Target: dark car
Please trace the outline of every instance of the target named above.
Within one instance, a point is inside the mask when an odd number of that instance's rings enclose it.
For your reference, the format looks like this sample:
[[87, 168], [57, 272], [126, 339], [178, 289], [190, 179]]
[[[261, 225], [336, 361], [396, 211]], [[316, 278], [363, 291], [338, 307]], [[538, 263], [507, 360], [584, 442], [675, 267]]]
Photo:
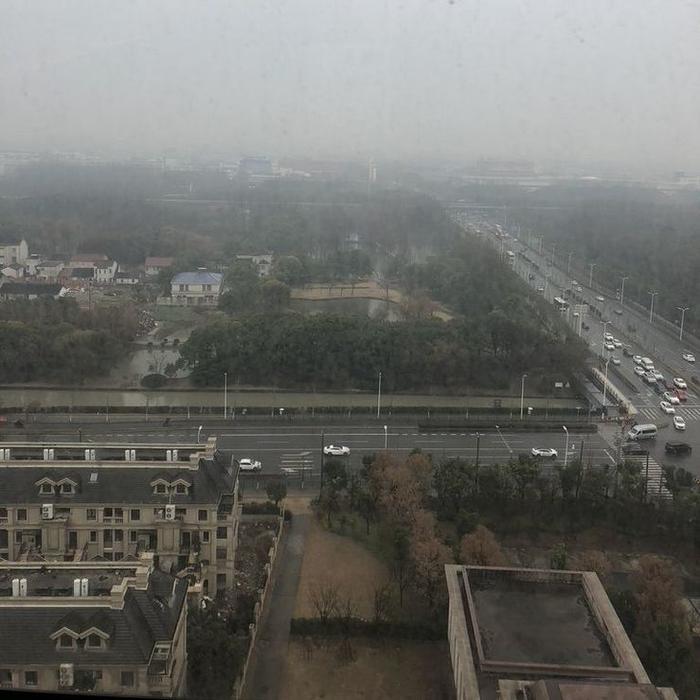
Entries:
[[678, 442], [667, 442], [665, 445], [665, 449], [666, 453], [677, 455], [690, 454], [692, 451], [692, 447], [688, 443]]
[[623, 349], [623, 355], [627, 357], [633, 357], [634, 353], [633, 352], [629, 346], [624, 346]]
[[623, 454], [628, 455], [647, 455], [647, 450], [637, 442], [633, 441], [622, 444], [622, 450]]

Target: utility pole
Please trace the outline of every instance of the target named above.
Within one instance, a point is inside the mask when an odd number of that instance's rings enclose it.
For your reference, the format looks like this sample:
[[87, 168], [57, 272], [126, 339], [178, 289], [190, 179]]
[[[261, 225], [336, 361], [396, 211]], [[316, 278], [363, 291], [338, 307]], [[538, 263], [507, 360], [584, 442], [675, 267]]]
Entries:
[[682, 340], [683, 334], [684, 320], [685, 312], [691, 307], [676, 307], [680, 312], [681, 310], [681, 320], [680, 327], [679, 340]]
[[624, 289], [625, 281], [630, 278], [628, 277], [630, 276], [624, 276], [620, 279], [622, 280], [621, 285], [620, 304], [624, 306]]
[[380, 416], [381, 404], [381, 386], [382, 374], [381, 369], [378, 374], [378, 382], [377, 405], [377, 418], [381, 417]]
[[476, 447], [475, 470], [475, 488], [478, 495], [479, 481], [479, 467], [480, 445], [480, 438], [482, 434], [478, 432], [472, 435], [476, 437]]
[[655, 296], [657, 296], [659, 292], [657, 291], [650, 291], [648, 292], [651, 296], [650, 312], [649, 321], [651, 324], [653, 321], [653, 312]]
[[523, 421], [524, 403], [524, 385], [527, 374], [523, 374], [521, 380], [521, 388], [520, 411], [520, 420]]
[[324, 458], [325, 436], [325, 429], [322, 429], [321, 438], [320, 462], [321, 466], [320, 479], [320, 488], [323, 489], [324, 473]]
[[589, 288], [592, 288], [593, 272], [596, 265], [595, 263], [590, 263], [589, 284]]
[[224, 372], [224, 393], [223, 412], [223, 416], [225, 420], [227, 416], [227, 372]]

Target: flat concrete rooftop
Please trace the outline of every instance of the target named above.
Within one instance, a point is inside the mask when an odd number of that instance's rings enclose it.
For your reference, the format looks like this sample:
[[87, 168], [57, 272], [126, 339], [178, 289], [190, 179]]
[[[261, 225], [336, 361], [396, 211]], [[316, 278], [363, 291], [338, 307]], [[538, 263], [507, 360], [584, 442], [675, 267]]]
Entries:
[[531, 581], [508, 577], [481, 577], [475, 572], [470, 572], [471, 589], [485, 658], [489, 660], [522, 663], [557, 664], [569, 666], [617, 667], [615, 659], [589, 608], [582, 585], [552, 581]]

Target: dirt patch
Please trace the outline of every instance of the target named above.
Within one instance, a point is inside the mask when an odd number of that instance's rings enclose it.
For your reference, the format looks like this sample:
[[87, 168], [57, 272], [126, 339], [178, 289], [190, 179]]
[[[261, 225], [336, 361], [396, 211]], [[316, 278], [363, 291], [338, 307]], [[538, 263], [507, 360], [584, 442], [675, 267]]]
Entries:
[[354, 637], [351, 641], [352, 660], [344, 655], [341, 642], [337, 640], [311, 640], [291, 639], [286, 661], [284, 686], [286, 700], [349, 700], [353, 699], [374, 700], [395, 699], [408, 700], [451, 700], [455, 697], [447, 642], [433, 642], [398, 640], [377, 641]]
[[305, 547], [294, 617], [314, 617], [318, 614], [310, 600], [310, 591], [320, 585], [334, 585], [337, 589], [341, 600], [351, 597], [356, 608], [356, 615], [365, 618], [371, 618], [373, 614], [373, 601], [375, 588], [389, 581], [389, 572], [387, 566], [360, 544], [347, 537], [340, 536], [323, 529], [316, 519], [312, 518]]

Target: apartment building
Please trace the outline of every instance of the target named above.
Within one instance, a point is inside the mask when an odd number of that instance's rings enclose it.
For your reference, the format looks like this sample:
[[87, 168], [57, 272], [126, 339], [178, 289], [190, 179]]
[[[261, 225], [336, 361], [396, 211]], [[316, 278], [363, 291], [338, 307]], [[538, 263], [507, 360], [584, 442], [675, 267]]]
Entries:
[[187, 642], [186, 631], [188, 581], [157, 569], [147, 557], [137, 562], [123, 563], [0, 563], [0, 687], [41, 692], [96, 692], [102, 694], [177, 697], [186, 693]]
[[39, 558], [48, 561], [119, 561], [150, 551], [161, 570], [179, 570], [187, 568], [199, 576], [205, 594], [211, 595], [232, 586], [239, 519], [237, 470], [217, 448], [215, 437], [206, 443], [186, 445], [66, 443], [3, 443], [0, 447], [0, 558], [17, 561]]

